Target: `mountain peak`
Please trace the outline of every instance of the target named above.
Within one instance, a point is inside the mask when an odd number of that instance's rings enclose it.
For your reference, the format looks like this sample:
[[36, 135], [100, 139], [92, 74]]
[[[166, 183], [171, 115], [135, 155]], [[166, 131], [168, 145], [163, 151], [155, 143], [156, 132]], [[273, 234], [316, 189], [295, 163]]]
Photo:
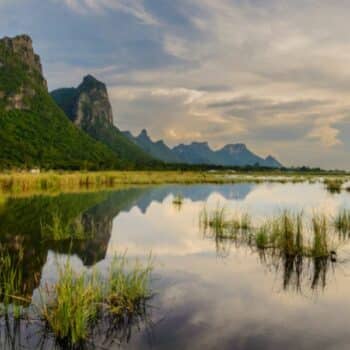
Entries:
[[268, 155], [265, 159], [264, 163], [266, 163], [264, 164], [270, 167], [274, 167], [279, 168], [284, 166], [276, 159], [276, 158], [271, 155]]
[[137, 137], [138, 140], [145, 142], [152, 142], [150, 138], [146, 129], [142, 129], [140, 133]]
[[39, 55], [35, 54], [33, 48], [31, 36], [24, 34], [11, 38], [9, 37], [5, 37], [2, 39], [0, 41], [10, 53], [14, 54], [30, 68], [35, 70], [42, 74], [42, 68]]
[[93, 76], [91, 74], [87, 74], [83, 79], [82, 83], [79, 85], [78, 90], [82, 91], [99, 90], [103, 91], [103, 93], [107, 93], [107, 89], [105, 84], [97, 79]]
[[[47, 83], [43, 76], [40, 58], [34, 51], [30, 36], [23, 34], [12, 38], [6, 37], [0, 39], [0, 71], [1, 75], [0, 82], [0, 98], [4, 100], [5, 109], [9, 110], [13, 109], [24, 110], [30, 109], [30, 101], [38, 92], [37, 88], [43, 89], [47, 93]], [[11, 84], [7, 83], [11, 80]], [[13, 78], [15, 75], [16, 79]]]

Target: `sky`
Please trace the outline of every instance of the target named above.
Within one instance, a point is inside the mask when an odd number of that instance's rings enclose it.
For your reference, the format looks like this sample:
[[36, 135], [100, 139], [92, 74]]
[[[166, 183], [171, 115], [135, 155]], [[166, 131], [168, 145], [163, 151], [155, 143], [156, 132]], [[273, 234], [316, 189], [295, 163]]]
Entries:
[[113, 109], [115, 123], [121, 130], [129, 130], [135, 134], [146, 128], [153, 139], [163, 139], [170, 146], [193, 141], [207, 141], [214, 150], [228, 143], [246, 143], [251, 150], [263, 156], [274, 155], [286, 166], [306, 165], [333, 168], [350, 169], [350, 44], [349, 36], [350, 22], [350, 2], [345, 0], [93, 0], [0, 0], [0, 36], [12, 36], [23, 33], [31, 34], [35, 50], [39, 53], [50, 89], [77, 86], [85, 74], [92, 74], [107, 85]]

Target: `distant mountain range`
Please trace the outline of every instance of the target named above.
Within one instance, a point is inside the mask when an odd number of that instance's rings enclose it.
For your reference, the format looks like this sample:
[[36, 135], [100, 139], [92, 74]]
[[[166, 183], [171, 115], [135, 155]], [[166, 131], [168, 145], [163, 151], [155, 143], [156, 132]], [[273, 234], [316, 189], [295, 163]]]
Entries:
[[234, 144], [229, 144], [218, 150], [212, 150], [209, 146], [207, 142], [193, 142], [188, 145], [181, 144], [173, 148], [168, 147], [162, 140], [154, 142], [149, 136], [146, 130], [144, 128], [138, 136], [134, 136], [128, 131], [123, 132], [126, 137], [127, 137], [146, 152], [156, 158], [168, 163], [206, 164], [210, 165], [233, 166], [245, 166], [249, 165], [276, 168], [282, 167], [282, 164], [272, 156], [270, 156], [263, 158], [255, 154], [247, 148], [245, 144], [240, 143]]
[[46, 81], [43, 75], [40, 57], [34, 52], [31, 38], [27, 35], [22, 35], [12, 38], [6, 37], [0, 40], [0, 169], [39, 167], [49, 169], [116, 169], [165, 168], [167, 163], [198, 164], [208, 165], [237, 166], [255, 165], [276, 168], [282, 166], [272, 155], [264, 159], [254, 154], [243, 144], [228, 145], [217, 151], [210, 149], [207, 143], [194, 142], [189, 145], [179, 145], [171, 149], [162, 141], [152, 142], [145, 129], [136, 138], [129, 132], [122, 132], [114, 125], [112, 108], [109, 99], [106, 85], [90, 75], [85, 76], [78, 87], [63, 88], [53, 91], [49, 94]]

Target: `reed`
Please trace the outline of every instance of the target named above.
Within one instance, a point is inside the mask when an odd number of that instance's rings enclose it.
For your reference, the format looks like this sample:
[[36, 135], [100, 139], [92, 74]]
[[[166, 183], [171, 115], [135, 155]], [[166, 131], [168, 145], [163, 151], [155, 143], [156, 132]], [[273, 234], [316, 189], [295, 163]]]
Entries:
[[15, 254], [11, 254], [8, 252], [1, 252], [0, 259], [0, 294], [1, 304], [0, 313], [7, 318], [11, 316], [18, 320], [22, 315], [24, 305], [29, 303], [31, 301], [25, 297], [25, 287], [23, 284], [23, 249], [21, 249]]
[[[34, 174], [29, 172], [14, 172], [0, 173], [0, 192], [7, 193], [46, 192], [68, 191], [86, 189], [90, 190], [115, 187], [119, 185], [144, 185], [178, 183], [184, 184], [211, 183], [215, 184], [248, 182], [250, 183], [275, 182], [279, 183], [313, 181], [318, 178], [318, 174], [302, 175], [295, 173], [262, 172], [244, 173], [240, 172], [233, 174], [229, 171], [219, 171], [215, 172], [205, 171], [175, 171], [112, 171], [90, 172], [49, 171]], [[342, 177], [337, 177], [338, 180], [345, 181], [345, 175]], [[334, 180], [330, 179], [325, 179], [325, 183], [330, 183]]]
[[340, 193], [341, 190], [344, 182], [344, 180], [340, 178], [329, 178], [324, 180], [324, 184], [325, 184], [327, 190], [331, 193]]
[[312, 220], [313, 234], [313, 245], [311, 251], [311, 255], [316, 258], [322, 258], [329, 257], [332, 251], [329, 247], [328, 236], [328, 221], [327, 217], [323, 214], [318, 214], [313, 216]]
[[39, 309], [39, 313], [49, 329], [60, 344], [75, 345], [84, 343], [88, 339], [93, 323], [96, 321], [98, 313], [98, 302], [100, 299], [100, 291], [96, 284], [91, 279], [87, 279], [85, 275], [78, 275], [74, 273], [69, 263], [68, 263], [60, 270], [58, 282], [49, 290], [46, 286], [46, 290], [41, 292], [42, 297]]
[[74, 273], [69, 261], [59, 270], [59, 280], [52, 286], [46, 286], [40, 290], [41, 301], [37, 306], [38, 313], [48, 329], [52, 333], [59, 344], [68, 348], [83, 346], [93, 334], [94, 328], [100, 321], [108, 315], [111, 319], [130, 319], [133, 315], [145, 313], [146, 301], [151, 297], [150, 278], [152, 267], [151, 258], [145, 267], [137, 262], [134, 267], [129, 268], [125, 256], [113, 258], [108, 278], [104, 277], [100, 274], [95, 272], [91, 275]]
[[[295, 256], [319, 258], [334, 258], [336, 255], [335, 248], [330, 246], [330, 238], [332, 231], [329, 219], [325, 214], [314, 214], [311, 220], [311, 230], [305, 230], [305, 221], [302, 213], [293, 213], [286, 210], [276, 217], [266, 219], [262, 225], [253, 227], [251, 217], [247, 214], [242, 214], [240, 219], [229, 220], [227, 212], [223, 207], [218, 207], [210, 213], [205, 207], [200, 214], [200, 223], [204, 232], [209, 231], [210, 236], [215, 238], [217, 243], [224, 239], [228, 239], [240, 244], [244, 244], [254, 249], [268, 251], [275, 256]], [[350, 214], [341, 212], [335, 221], [338, 228], [344, 230], [350, 228]]]
[[347, 236], [350, 232], [350, 211], [348, 210], [343, 209], [337, 214], [334, 220], [334, 225], [337, 232], [345, 236], [346, 234]]
[[112, 260], [109, 276], [107, 283], [107, 289], [104, 301], [106, 303], [108, 311], [113, 315], [119, 317], [123, 315], [132, 315], [139, 312], [144, 309], [145, 303], [151, 296], [150, 281], [150, 275], [152, 271], [152, 263], [150, 258], [145, 268], [138, 261], [132, 269], [128, 269], [128, 263], [124, 256], [120, 257], [116, 256]]

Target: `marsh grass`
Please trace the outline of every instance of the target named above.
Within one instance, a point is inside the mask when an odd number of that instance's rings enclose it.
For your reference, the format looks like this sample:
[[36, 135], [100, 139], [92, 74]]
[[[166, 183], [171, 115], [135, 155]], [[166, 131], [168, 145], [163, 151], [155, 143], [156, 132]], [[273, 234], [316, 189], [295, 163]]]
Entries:
[[205, 234], [215, 238], [216, 240], [229, 239], [241, 244], [245, 244], [251, 248], [259, 250], [265, 250], [273, 254], [288, 256], [328, 257], [333, 256], [335, 247], [331, 245], [330, 238], [332, 230], [329, 218], [325, 215], [321, 214], [314, 214], [311, 220], [311, 230], [306, 230], [303, 213], [294, 213], [286, 210], [279, 215], [265, 220], [263, 224], [254, 227], [250, 216], [245, 213], [240, 216], [240, 219], [230, 219], [226, 210], [222, 207], [218, 207], [210, 212], [205, 207], [200, 214], [200, 226]]
[[[216, 184], [250, 182], [251, 183], [271, 182], [282, 183], [298, 183], [306, 181], [315, 181], [319, 176], [325, 174], [305, 174], [273, 171], [269, 172], [265, 171], [247, 172], [238, 172], [233, 174], [229, 171], [219, 171], [215, 172], [203, 171], [177, 171], [126, 171], [76, 172], [50, 171], [37, 174], [33, 174], [29, 172], [14, 172], [0, 173], [0, 192], [4, 193], [21, 194], [31, 192], [51, 192], [81, 190], [92, 190], [113, 188], [119, 185], [141, 185], [164, 184], [173, 184], [178, 183], [185, 184], [208, 183]], [[342, 174], [342, 177], [336, 178], [345, 181], [346, 176]], [[329, 178], [324, 181], [331, 182], [333, 178]]]
[[85, 236], [84, 228], [82, 224], [78, 222], [72, 223], [64, 219], [61, 213], [57, 210], [58, 211], [54, 211], [50, 214], [50, 218], [47, 223], [40, 222], [42, 238], [49, 240], [58, 241], [63, 240], [74, 239], [78, 240], [79, 239], [83, 239], [90, 238]]
[[343, 185], [344, 183], [344, 179], [338, 178], [329, 178], [324, 180], [324, 183], [326, 187], [327, 191], [328, 191], [331, 193], [340, 193]]
[[40, 292], [40, 302], [37, 306], [38, 312], [48, 330], [52, 333], [59, 344], [68, 347], [79, 347], [90, 339], [95, 327], [101, 320], [108, 317], [111, 322], [117, 320], [126, 318], [130, 319], [145, 312], [147, 300], [151, 297], [150, 278], [152, 267], [151, 258], [145, 267], [138, 262], [130, 269], [125, 255], [112, 259], [108, 278], [104, 277], [95, 271], [91, 275], [74, 273], [69, 261], [59, 270], [59, 280], [53, 285], [42, 288]]
[[107, 307], [109, 313], [118, 317], [121, 315], [131, 315], [138, 314], [144, 310], [145, 302], [151, 297], [150, 280], [150, 275], [152, 271], [152, 259], [150, 257], [146, 266], [142, 266], [138, 261], [132, 269], [128, 268], [128, 262], [124, 256], [120, 257], [117, 256], [113, 258], [107, 283], [107, 292], [104, 301]]
[[338, 233], [344, 236], [348, 236], [350, 233], [350, 211], [348, 210], [343, 209], [337, 214], [334, 220], [334, 226]]
[[242, 235], [248, 232], [252, 226], [250, 214], [246, 213], [236, 213], [231, 216], [228, 215], [225, 207], [217, 205], [216, 209], [210, 211], [205, 207], [201, 210], [199, 217], [200, 228], [203, 230], [204, 234], [208, 234], [212, 237], [224, 239], [227, 238], [231, 239], [233, 238], [237, 238]]
[[[92, 279], [87, 279], [85, 275], [76, 275], [68, 262], [59, 272], [59, 278], [57, 283], [51, 287], [47, 286], [43, 292], [41, 289], [41, 301], [39, 307], [39, 313], [46, 324], [48, 329], [53, 333], [59, 344], [76, 345], [84, 342], [88, 339], [92, 325], [96, 322], [98, 313], [98, 302], [100, 299], [100, 290], [97, 283]], [[46, 300], [47, 297], [52, 300]]]
[[23, 306], [28, 304], [30, 301], [26, 296], [25, 289], [25, 285], [23, 285], [23, 249], [20, 249], [16, 256], [12, 255], [8, 252], [1, 252], [0, 257], [0, 299], [1, 301], [0, 314], [7, 318], [11, 316], [17, 319], [22, 316]]

